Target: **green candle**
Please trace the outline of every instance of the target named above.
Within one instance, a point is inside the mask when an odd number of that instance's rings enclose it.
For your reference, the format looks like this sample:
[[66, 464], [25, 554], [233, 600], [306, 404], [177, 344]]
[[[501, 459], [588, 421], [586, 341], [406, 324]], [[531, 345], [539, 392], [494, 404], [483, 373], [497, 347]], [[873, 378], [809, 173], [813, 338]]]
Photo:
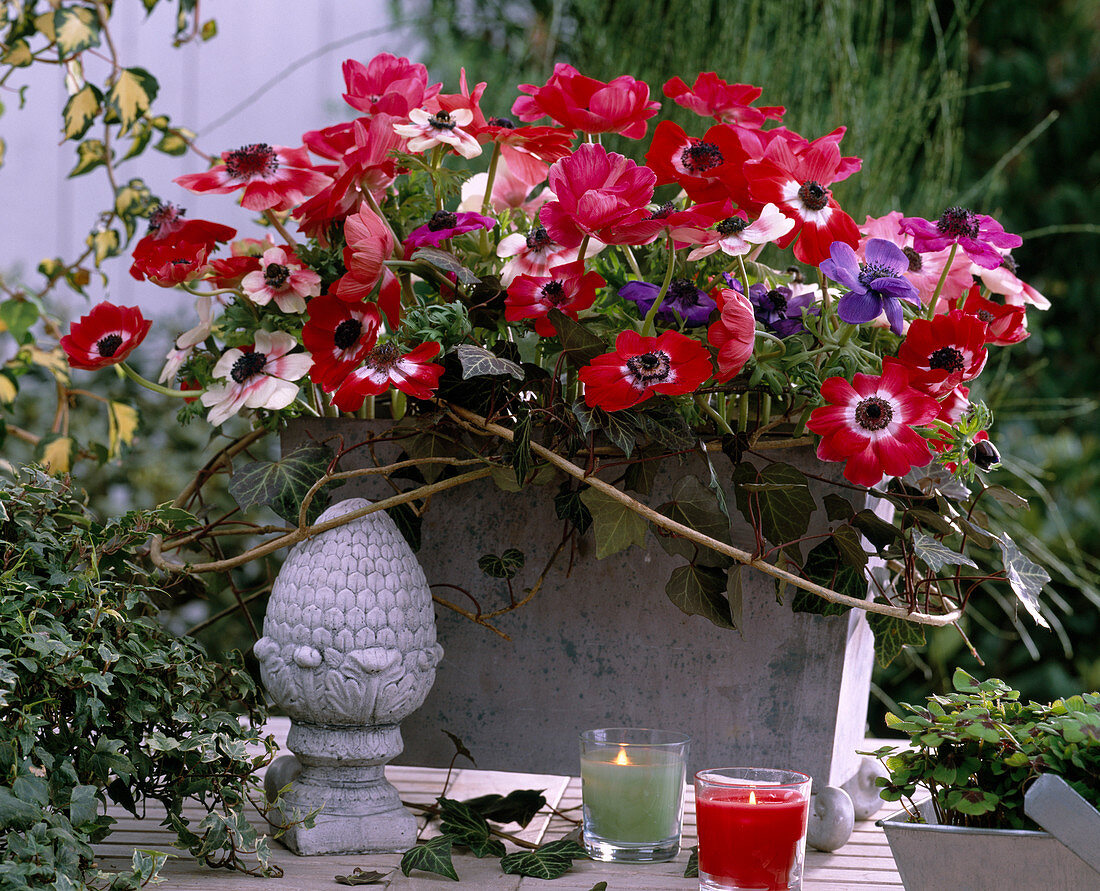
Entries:
[[685, 771], [684, 758], [677, 753], [622, 746], [612, 760], [604, 760], [609, 753], [601, 752], [581, 759], [582, 794], [587, 824], [593, 833], [605, 840], [632, 843], [650, 843], [666, 840], [679, 835]]

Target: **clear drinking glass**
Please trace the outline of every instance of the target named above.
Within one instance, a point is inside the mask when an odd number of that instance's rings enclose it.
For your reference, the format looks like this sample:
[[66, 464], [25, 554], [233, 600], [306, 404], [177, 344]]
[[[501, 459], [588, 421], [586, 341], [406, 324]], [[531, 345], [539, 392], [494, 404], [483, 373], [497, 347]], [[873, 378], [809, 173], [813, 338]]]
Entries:
[[695, 775], [696, 815], [699, 843], [698, 860], [701, 891], [801, 891], [811, 784], [811, 778], [795, 771], [763, 768], [721, 768], [701, 771]]
[[585, 731], [580, 736], [581, 772], [583, 808], [583, 840], [589, 856], [596, 860], [641, 862], [670, 860], [678, 854], [680, 841], [687, 752], [690, 738], [683, 733], [639, 728], [610, 728]]

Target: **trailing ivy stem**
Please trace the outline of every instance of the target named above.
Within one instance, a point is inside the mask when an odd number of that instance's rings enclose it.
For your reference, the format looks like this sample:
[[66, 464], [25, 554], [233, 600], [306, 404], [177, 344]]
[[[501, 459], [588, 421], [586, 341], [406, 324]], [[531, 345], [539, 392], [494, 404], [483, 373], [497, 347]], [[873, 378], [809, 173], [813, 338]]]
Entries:
[[706, 414], [714, 420], [722, 432], [732, 435], [734, 432], [725, 417], [710, 404], [708, 399], [697, 393], [695, 399], [696, 405]]
[[669, 253], [664, 279], [657, 297], [644, 318], [641, 334], [647, 337], [653, 336], [655, 332], [655, 318], [668, 292], [675, 268], [676, 252], [671, 234], [670, 232], [667, 237], [667, 245]]
[[183, 398], [196, 398], [203, 392], [199, 390], [175, 390], [150, 381], [139, 374], [125, 362], [120, 362], [117, 367], [128, 377], [143, 387], [159, 394], [172, 397]]
[[[958, 248], [958, 242], [954, 242], [951, 246], [946, 262], [934, 292], [928, 306], [925, 311], [925, 317], [929, 319], [934, 318], [939, 296], [944, 286]], [[963, 297], [958, 304], [960, 309], [966, 296], [964, 291]]]
[[265, 209], [263, 213], [264, 217], [276, 230], [284, 240], [286, 244], [293, 248], [297, 248], [297, 242], [290, 234], [271, 209]]

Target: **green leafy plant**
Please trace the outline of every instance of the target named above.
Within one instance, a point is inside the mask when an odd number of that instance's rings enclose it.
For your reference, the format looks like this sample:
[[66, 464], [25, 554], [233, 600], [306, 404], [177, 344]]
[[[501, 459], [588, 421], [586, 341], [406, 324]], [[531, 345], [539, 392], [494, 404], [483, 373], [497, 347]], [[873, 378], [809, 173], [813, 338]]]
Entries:
[[[272, 758], [274, 742], [259, 735], [266, 716], [261, 695], [236, 653], [212, 661], [194, 641], [174, 636], [156, 620], [157, 599], [166, 595], [135, 561], [149, 534], [191, 524], [190, 516], [177, 508], [131, 513], [103, 522], [91, 514], [72, 482], [28, 468], [14, 481], [0, 480], [0, 884], [5, 888], [137, 888], [151, 881], [167, 855], [135, 851], [130, 872], [107, 874], [94, 864], [92, 845], [108, 837], [115, 820], [105, 813], [109, 801], [140, 817], [158, 802], [180, 845], [207, 863], [264, 875], [281, 874], [269, 860], [268, 842], [246, 821], [247, 808], [263, 799], [254, 773]], [[182, 811], [185, 801], [198, 802], [204, 813], [199, 822]]]
[[989, 828], [1023, 828], [1031, 825], [1024, 813], [1024, 795], [1031, 782], [1042, 772], [1058, 774], [1094, 806], [1100, 806], [1100, 694], [1088, 693], [1044, 704], [1020, 701], [1020, 693], [996, 678], [980, 682], [959, 668], [952, 679], [956, 693], [930, 696], [924, 706], [901, 705], [901, 713], [887, 715], [887, 726], [909, 735], [909, 750], [886, 746], [872, 753], [886, 765], [890, 777], [878, 780], [885, 801], [904, 801], [913, 821], [920, 821], [914, 799], [930, 792], [931, 804], [939, 824]]

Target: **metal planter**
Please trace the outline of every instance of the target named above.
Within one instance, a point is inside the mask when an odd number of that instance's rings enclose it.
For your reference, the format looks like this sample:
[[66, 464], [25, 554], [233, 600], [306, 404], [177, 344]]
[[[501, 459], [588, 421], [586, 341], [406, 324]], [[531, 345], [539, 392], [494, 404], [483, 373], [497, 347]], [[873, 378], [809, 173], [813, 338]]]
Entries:
[[[1052, 835], [1044, 831], [983, 829], [908, 822], [908, 815], [904, 810], [878, 821], [886, 835], [905, 889], [909, 891], [1003, 891], [1007, 889], [1042, 889], [1046, 891], [1086, 891], [1100, 887], [1100, 875]], [[935, 815], [926, 803], [919, 808], [926, 820], [935, 820]]]

